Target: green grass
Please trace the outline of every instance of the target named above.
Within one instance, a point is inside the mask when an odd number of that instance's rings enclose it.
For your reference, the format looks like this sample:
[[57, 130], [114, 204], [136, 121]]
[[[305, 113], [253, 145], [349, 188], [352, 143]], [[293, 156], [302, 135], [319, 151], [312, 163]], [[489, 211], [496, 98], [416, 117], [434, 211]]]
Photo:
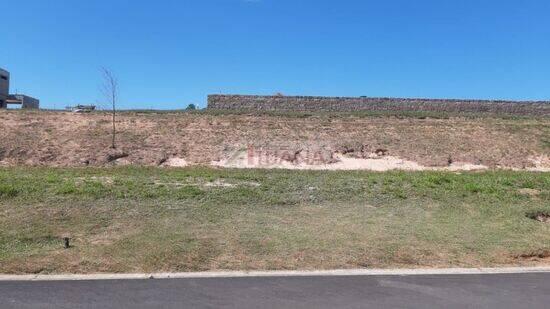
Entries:
[[[529, 214], [550, 211], [550, 174], [503, 171], [476, 173], [416, 172], [389, 172], [385, 173], [264, 170], [223, 170], [203, 168], [167, 169], [131, 168], [79, 169], [43, 168], [2, 168], [0, 174], [0, 273], [126, 272], [215, 270], [220, 269], [318, 269], [368, 267], [438, 267], [459, 266], [468, 267], [549, 263], [544, 258], [538, 261], [524, 258], [533, 253], [550, 251], [550, 225], [527, 218]], [[61, 237], [65, 235], [71, 235], [73, 247], [67, 250], [62, 249]]]

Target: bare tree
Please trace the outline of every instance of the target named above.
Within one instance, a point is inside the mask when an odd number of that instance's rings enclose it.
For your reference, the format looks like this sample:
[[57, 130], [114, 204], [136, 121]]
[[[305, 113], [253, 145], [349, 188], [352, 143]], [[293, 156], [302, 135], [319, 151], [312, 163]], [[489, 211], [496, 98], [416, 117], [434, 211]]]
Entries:
[[111, 148], [116, 149], [116, 106], [118, 98], [118, 81], [110, 69], [103, 67], [102, 66], [101, 71], [103, 79], [102, 91], [108, 104], [112, 106], [112, 143]]

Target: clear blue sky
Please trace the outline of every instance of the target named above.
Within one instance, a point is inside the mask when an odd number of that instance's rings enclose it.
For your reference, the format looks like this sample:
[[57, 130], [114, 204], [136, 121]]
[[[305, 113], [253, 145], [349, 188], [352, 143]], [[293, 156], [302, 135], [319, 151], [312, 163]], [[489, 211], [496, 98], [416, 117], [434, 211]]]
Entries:
[[121, 85], [121, 108], [181, 109], [191, 102], [205, 107], [207, 94], [220, 93], [253, 94], [272, 94], [276, 92], [292, 95], [432, 97], [525, 99], [550, 99], [550, 1], [452, 0], [339, 0], [158, 0], [154, 1], [106, 0], [81, 1], [69, 0], [0, 0], [3, 21], [0, 36], [0, 66], [12, 72], [12, 89], [40, 98], [45, 108], [61, 108], [69, 104], [101, 102], [99, 66], [109, 66], [117, 75]]

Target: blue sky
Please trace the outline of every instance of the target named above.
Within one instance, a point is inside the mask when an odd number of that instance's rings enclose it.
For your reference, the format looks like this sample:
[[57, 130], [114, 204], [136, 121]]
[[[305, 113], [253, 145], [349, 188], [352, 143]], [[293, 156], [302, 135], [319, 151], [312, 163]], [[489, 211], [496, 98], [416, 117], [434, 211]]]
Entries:
[[102, 103], [99, 67], [106, 66], [113, 70], [120, 80], [121, 108], [178, 109], [192, 102], [204, 108], [207, 94], [223, 93], [246, 94], [270, 94], [281, 92], [288, 95], [375, 96], [527, 99], [550, 99], [550, 1], [442, 0], [362, 0], [254, 0], [158, 0], [154, 1], [106, 0], [83, 1], [65, 0], [0, 0], [4, 20], [0, 37], [0, 66], [12, 72], [12, 89], [40, 98], [44, 108], [58, 108], [77, 103]]

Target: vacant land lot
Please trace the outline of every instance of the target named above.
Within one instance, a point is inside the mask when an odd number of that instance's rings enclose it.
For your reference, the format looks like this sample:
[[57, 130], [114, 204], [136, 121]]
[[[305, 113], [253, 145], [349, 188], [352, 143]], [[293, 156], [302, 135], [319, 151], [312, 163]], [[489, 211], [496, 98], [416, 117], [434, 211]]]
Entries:
[[[475, 173], [427, 172], [389, 172], [385, 173], [259, 170], [221, 170], [205, 168], [168, 169], [150, 168], [33, 168], [9, 167], [0, 170], [0, 273], [127, 272], [268, 269], [313, 269], [379, 267], [538, 265], [550, 263], [550, 225], [543, 220], [550, 210], [550, 173], [537, 173], [502, 171]], [[73, 248], [64, 250], [60, 236], [71, 236]]]

